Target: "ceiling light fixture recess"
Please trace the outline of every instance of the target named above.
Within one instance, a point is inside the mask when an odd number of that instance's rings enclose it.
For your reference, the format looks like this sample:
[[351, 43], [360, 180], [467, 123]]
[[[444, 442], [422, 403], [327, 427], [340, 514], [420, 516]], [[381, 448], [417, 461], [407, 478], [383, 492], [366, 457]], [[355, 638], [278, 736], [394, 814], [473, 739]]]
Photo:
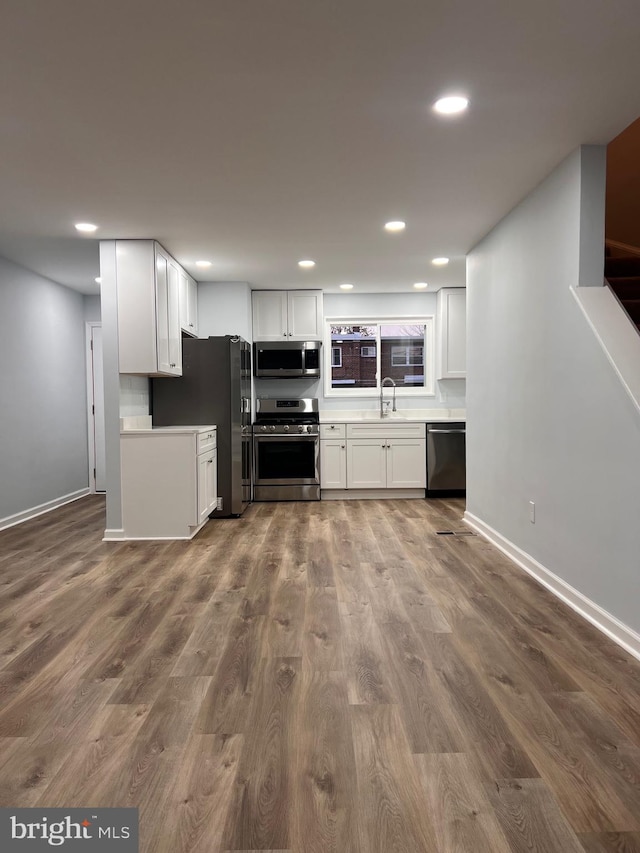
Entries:
[[432, 259], [431, 263], [434, 265], [439, 266], [444, 266], [448, 264], [449, 262], [449, 258], [445, 257], [437, 257]]
[[313, 268], [315, 265], [315, 261], [309, 259], [299, 260], [298, 265], [302, 268]]
[[85, 222], [75, 223], [75, 227], [79, 232], [86, 233], [91, 233], [95, 232], [98, 228], [98, 226], [92, 223]]
[[340, 289], [345, 290], [349, 290], [353, 289], [353, 284], [348, 283], [344, 283], [339, 285]]
[[448, 96], [438, 99], [433, 106], [433, 110], [439, 114], [444, 115], [454, 115], [463, 112], [467, 109], [469, 102], [467, 98], [462, 96]]
[[424, 289], [428, 287], [428, 283], [426, 282], [417, 282], [412, 285], [416, 289]]
[[404, 230], [407, 224], [403, 221], [395, 220], [385, 223], [384, 228], [389, 232], [400, 232]]
[[195, 262], [195, 265], [200, 268], [208, 268], [212, 266], [212, 262], [211, 261], [203, 260], [199, 260]]

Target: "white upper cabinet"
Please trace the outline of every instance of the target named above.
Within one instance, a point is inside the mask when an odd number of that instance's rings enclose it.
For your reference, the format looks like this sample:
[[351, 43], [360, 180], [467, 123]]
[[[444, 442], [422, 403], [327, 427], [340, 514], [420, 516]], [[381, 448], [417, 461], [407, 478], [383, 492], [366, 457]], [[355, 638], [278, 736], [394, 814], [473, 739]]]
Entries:
[[179, 274], [182, 269], [160, 245], [151, 240], [117, 240], [115, 244], [115, 268], [118, 308], [119, 372], [128, 374], [181, 376], [182, 371], [182, 351], [179, 304]]
[[287, 291], [252, 291], [253, 340], [284, 340], [288, 339]]
[[320, 340], [322, 336], [322, 291], [287, 291], [288, 322], [288, 337], [292, 340]]
[[255, 341], [302, 340], [320, 340], [322, 336], [322, 292], [310, 290], [298, 291], [257, 291], [252, 292], [253, 336]]
[[466, 288], [443, 288], [438, 291], [437, 300], [438, 326], [438, 379], [466, 378]]
[[179, 274], [180, 323], [182, 331], [193, 337], [197, 337], [197, 283], [184, 270], [180, 269]]

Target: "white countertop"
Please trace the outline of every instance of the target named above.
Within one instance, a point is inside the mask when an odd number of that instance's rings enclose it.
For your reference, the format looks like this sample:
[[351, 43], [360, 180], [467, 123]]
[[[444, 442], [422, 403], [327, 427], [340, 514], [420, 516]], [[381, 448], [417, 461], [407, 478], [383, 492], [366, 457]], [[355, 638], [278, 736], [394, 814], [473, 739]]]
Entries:
[[324, 410], [319, 413], [320, 423], [384, 423], [402, 422], [406, 423], [417, 422], [421, 423], [428, 422], [466, 422], [466, 409], [400, 409], [399, 411], [390, 413], [381, 418], [378, 410]]
[[160, 426], [143, 428], [125, 429], [121, 429], [121, 435], [148, 435], [152, 433], [175, 434], [196, 434], [209, 431], [216, 431], [216, 425], [184, 425], [182, 426]]

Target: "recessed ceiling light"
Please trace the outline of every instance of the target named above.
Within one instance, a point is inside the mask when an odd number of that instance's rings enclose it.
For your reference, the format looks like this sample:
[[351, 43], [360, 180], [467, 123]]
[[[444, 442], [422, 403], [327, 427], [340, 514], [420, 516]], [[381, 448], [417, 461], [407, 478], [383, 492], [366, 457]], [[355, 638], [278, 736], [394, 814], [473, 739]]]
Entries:
[[102, 282], [102, 278], [100, 277], [96, 277], [95, 280], [96, 283], [101, 284]]
[[195, 266], [202, 268], [207, 268], [212, 266], [212, 262], [211, 261], [203, 260], [199, 260], [195, 262]]
[[353, 284], [348, 283], [344, 283], [339, 285], [340, 289], [347, 290], [353, 289]]
[[407, 224], [403, 221], [398, 220], [396, 221], [390, 221], [385, 223], [384, 227], [386, 231], [393, 232], [399, 232], [404, 230]]
[[307, 259], [303, 260], [299, 260], [298, 265], [302, 268], [311, 268], [315, 266], [315, 261]]
[[434, 103], [433, 108], [435, 112], [444, 115], [452, 115], [462, 112], [467, 109], [469, 103], [468, 99], [462, 96], [449, 96], [441, 98]]
[[95, 232], [98, 228], [98, 226], [92, 223], [81, 222], [75, 224], [75, 228], [79, 231], [85, 233], [91, 233]]
[[428, 283], [426, 282], [417, 282], [412, 285], [416, 289], [424, 289], [428, 287]]
[[449, 258], [445, 257], [437, 257], [432, 259], [432, 264], [438, 266], [443, 266], [448, 264], [449, 262]]

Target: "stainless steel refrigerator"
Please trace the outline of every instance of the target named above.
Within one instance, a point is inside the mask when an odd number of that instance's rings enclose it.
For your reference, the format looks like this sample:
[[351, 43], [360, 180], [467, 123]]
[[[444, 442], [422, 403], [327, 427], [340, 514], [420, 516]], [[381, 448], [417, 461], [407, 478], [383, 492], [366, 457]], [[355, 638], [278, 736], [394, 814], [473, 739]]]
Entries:
[[223, 506], [211, 514], [210, 518], [242, 515], [251, 498], [252, 464], [251, 421], [251, 346], [240, 337], [230, 335], [203, 339], [183, 338], [182, 377], [152, 379], [152, 417], [154, 426], [215, 424], [217, 428], [217, 450], [218, 494]]

